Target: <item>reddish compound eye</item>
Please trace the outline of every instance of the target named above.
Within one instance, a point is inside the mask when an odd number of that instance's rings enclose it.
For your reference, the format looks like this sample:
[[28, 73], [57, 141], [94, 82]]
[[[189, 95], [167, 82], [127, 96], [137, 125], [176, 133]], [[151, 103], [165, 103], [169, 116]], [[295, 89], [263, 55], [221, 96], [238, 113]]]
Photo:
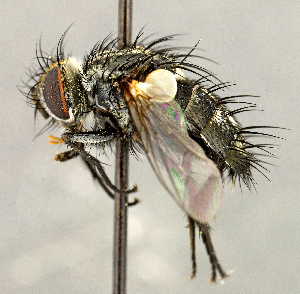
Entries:
[[70, 118], [68, 110], [67, 102], [66, 101], [64, 87], [60, 68], [58, 66], [51, 69], [46, 75], [44, 79], [43, 86], [43, 93], [44, 101], [51, 113], [58, 118], [65, 120]]
[[71, 57], [67, 59], [60, 59], [59, 62], [55, 62], [43, 70], [44, 73], [40, 75], [40, 80], [35, 87], [32, 88], [31, 92], [35, 100], [50, 117], [57, 123], [66, 128], [68, 128], [77, 124], [82, 120], [87, 110], [87, 96], [84, 88], [82, 84], [82, 77], [79, 71], [80, 66], [77, 60]]

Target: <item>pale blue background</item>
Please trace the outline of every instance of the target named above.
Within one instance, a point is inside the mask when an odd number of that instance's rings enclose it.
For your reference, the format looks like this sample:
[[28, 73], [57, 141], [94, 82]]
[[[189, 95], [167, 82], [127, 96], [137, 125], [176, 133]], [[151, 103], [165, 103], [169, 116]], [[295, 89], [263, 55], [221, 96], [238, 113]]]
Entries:
[[[287, 127], [293, 131], [273, 131], [287, 140], [271, 140], [282, 146], [273, 152], [280, 158], [271, 162], [279, 167], [270, 166], [272, 184], [256, 173], [258, 195], [244, 190], [242, 194], [238, 187], [231, 194], [231, 186], [225, 189], [224, 204], [213, 226], [213, 240], [224, 269], [236, 271], [224, 284], [209, 285], [210, 265], [202, 244], [197, 241], [198, 273], [196, 280], [188, 281], [191, 270], [188, 233], [184, 214], [160, 185], [145, 158], [144, 163], [131, 159], [130, 184], [138, 183], [141, 204], [130, 209], [128, 253], [128, 293], [299, 293], [299, 219], [299, 158], [300, 4], [298, 0], [284, 1], [184, 1], [174, 0], [169, 1], [134, 1], [133, 18], [133, 37], [145, 25], [146, 36], [155, 32], [159, 36], [177, 33], [185, 33], [174, 42], [174, 46], [193, 46], [201, 37], [200, 48], [205, 49], [201, 54], [218, 62], [218, 65], [198, 60], [198, 64], [212, 70], [224, 81], [235, 81], [237, 85], [226, 94], [250, 94], [262, 96], [255, 100], [266, 111], [249, 113], [238, 116], [244, 125], [270, 125]], [[112, 263], [113, 203], [93, 181], [79, 159], [64, 163], [53, 162], [53, 154], [65, 150], [65, 146], [50, 146], [47, 142], [46, 134], [32, 140], [45, 122], [39, 116], [34, 131], [33, 112], [16, 88], [35, 55], [35, 45], [42, 33], [43, 49], [48, 52], [56, 46], [65, 29], [75, 21], [66, 38], [66, 50], [81, 59], [98, 40], [117, 30], [117, 1], [1, 1], [0, 20], [1, 111], [0, 240], [0, 294], [29, 293], [112, 293]], [[103, 158], [106, 163], [114, 163], [113, 159]], [[112, 177], [113, 168], [106, 168]]]

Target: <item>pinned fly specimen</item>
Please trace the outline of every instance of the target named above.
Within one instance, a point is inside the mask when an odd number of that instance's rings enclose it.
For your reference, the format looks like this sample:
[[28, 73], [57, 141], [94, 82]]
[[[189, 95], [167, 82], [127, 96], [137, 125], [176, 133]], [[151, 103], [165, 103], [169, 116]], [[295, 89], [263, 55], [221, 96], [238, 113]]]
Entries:
[[[48, 130], [54, 124], [62, 126], [66, 131], [61, 138], [49, 137], [52, 144], [65, 142], [72, 150], [58, 154], [55, 160], [64, 161], [80, 155], [95, 178], [112, 198], [115, 191], [120, 192], [107, 177], [100, 161], [89, 152], [93, 146], [103, 151], [106, 146], [113, 146], [118, 138], [125, 140], [133, 153], [144, 152], [148, 158], [160, 182], [188, 216], [191, 242], [193, 268], [192, 277], [196, 275], [195, 242], [195, 225], [197, 225], [209, 256], [212, 268], [211, 282], [215, 282], [218, 271], [222, 279], [227, 276], [220, 265], [211, 242], [209, 222], [214, 219], [221, 205], [222, 200], [223, 180], [226, 176], [233, 182], [244, 183], [250, 190], [255, 184], [252, 174], [253, 170], [266, 170], [257, 152], [273, 155], [265, 149], [272, 146], [265, 144], [252, 144], [247, 140], [252, 136], [270, 136], [259, 131], [261, 126], [242, 127], [235, 114], [255, 108], [255, 104], [244, 102], [244, 107], [231, 111], [227, 108], [227, 104], [235, 102], [235, 98], [242, 98], [246, 95], [223, 97], [216, 96], [216, 91], [227, 87], [226, 83], [222, 83], [208, 70], [187, 61], [195, 48], [184, 54], [175, 53], [172, 48], [156, 46], [170, 40], [172, 36], [162, 38], [145, 45], [140, 39], [140, 33], [133, 44], [123, 49], [116, 49], [117, 39], [109, 40], [109, 37], [97, 43], [81, 65], [74, 58], [65, 56], [62, 49], [64, 34], [58, 44], [56, 56], [47, 56], [40, 47], [36, 54], [39, 67], [31, 69], [30, 76], [35, 83], [26, 94], [29, 100], [44, 117], [52, 119], [43, 131]], [[186, 78], [184, 72], [194, 74], [195, 79]], [[134, 186], [127, 194], [137, 190]]]

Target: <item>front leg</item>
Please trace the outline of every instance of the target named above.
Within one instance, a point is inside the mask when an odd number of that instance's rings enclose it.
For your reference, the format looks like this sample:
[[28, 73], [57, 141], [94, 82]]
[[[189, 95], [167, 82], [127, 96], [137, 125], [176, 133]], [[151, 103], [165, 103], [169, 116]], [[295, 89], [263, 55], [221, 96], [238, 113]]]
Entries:
[[54, 160], [61, 162], [64, 162], [74, 158], [78, 156], [79, 154], [74, 151], [74, 150], [70, 150], [68, 151], [62, 152], [58, 154], [56, 154]]
[[75, 152], [82, 156], [82, 158], [86, 161], [91, 165], [96, 168], [102, 178], [107, 186], [113, 191], [117, 193], [123, 193], [127, 194], [138, 191], [136, 185], [132, 189], [128, 189], [125, 191], [121, 191], [114, 185], [112, 183], [106, 174], [102, 166], [100, 161], [84, 150], [84, 146], [83, 143], [88, 144], [98, 144], [96, 145], [102, 144], [104, 145], [110, 142], [111, 140], [116, 138], [116, 134], [104, 134], [107, 132], [103, 131], [102, 133], [97, 132], [97, 133], [90, 132], [86, 133], [78, 133], [74, 134], [70, 133], [66, 133], [62, 135], [62, 138], [66, 144], [72, 148]]
[[117, 133], [113, 133], [110, 131], [103, 130], [99, 131], [91, 132], [87, 132], [73, 133], [75, 134], [69, 133], [65, 133], [62, 138], [66, 144], [73, 143], [79, 143], [92, 145], [103, 146], [103, 147], [107, 145], [113, 141], [117, 138]]
[[[110, 198], [115, 199], [115, 197], [113, 193], [111, 192], [109, 188], [106, 184], [104, 180], [100, 177], [92, 164], [88, 161], [83, 158], [83, 160], [87, 167], [91, 173], [93, 178], [97, 181], [107, 194]], [[131, 202], [128, 202], [128, 206], [132, 206], [138, 203], [139, 201], [139, 199], [137, 198], [133, 198], [135, 199]]]
[[[94, 180], [96, 180], [108, 195], [110, 198], [114, 199], [114, 195], [107, 186], [102, 178], [100, 177], [99, 176], [94, 167], [90, 162], [86, 160], [82, 157], [83, 161], [84, 162], [91, 173]], [[55, 160], [60, 162], [64, 162], [79, 156], [79, 153], [73, 149], [55, 155]], [[84, 146], [82, 142], [85, 141], [87, 136], [91, 135], [87, 133], [78, 133], [76, 134], [70, 134], [69, 136], [69, 140], [75, 144], [77, 139], [78, 142], [79, 140], [78, 146], [83, 148]], [[51, 144], [55, 144], [64, 143], [63, 139], [59, 138], [49, 135], [48, 138], [50, 139], [49, 143]], [[111, 137], [105, 138], [104, 139], [102, 135], [102, 141], [106, 141]], [[99, 138], [99, 133], [98, 136]], [[93, 137], [94, 139], [94, 134]]]

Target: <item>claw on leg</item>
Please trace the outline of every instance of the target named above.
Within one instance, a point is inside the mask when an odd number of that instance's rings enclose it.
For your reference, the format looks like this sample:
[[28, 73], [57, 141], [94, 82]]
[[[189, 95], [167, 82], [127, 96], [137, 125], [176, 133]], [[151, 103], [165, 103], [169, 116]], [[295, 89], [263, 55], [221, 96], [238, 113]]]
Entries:
[[133, 188], [127, 189], [124, 191], [126, 194], [134, 193], [138, 191], [137, 185], [134, 185]]

